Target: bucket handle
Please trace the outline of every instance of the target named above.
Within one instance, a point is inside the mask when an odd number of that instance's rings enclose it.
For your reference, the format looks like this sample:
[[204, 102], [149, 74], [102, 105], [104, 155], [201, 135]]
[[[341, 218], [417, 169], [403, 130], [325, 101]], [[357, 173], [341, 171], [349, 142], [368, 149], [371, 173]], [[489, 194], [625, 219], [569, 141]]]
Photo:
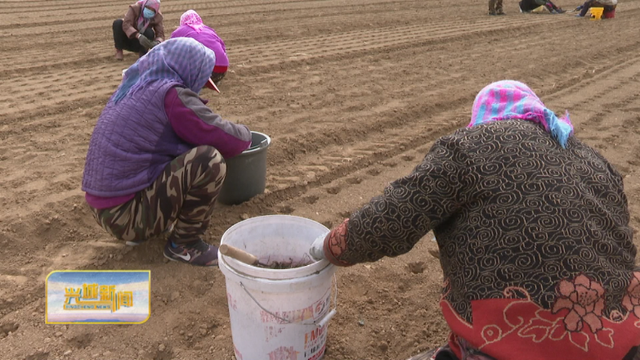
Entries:
[[265, 138], [258, 144], [250, 147], [248, 150], [253, 150], [262, 149], [266, 147], [267, 147], [268, 143], [267, 144], [267, 139]]
[[[304, 322], [298, 324], [302, 325], [313, 326], [319, 327], [323, 327], [337, 312], [337, 281], [335, 273], [333, 276], [334, 291], [333, 292], [334, 294], [333, 299], [334, 307], [321, 318], [316, 320], [314, 319], [312, 323]], [[261, 305], [250, 292], [246, 288], [242, 282], [240, 282], [240, 285], [250, 298], [255, 302], [258, 307], [270, 315], [286, 324], [293, 324], [294, 322], [279, 316], [270, 311]]]
[[258, 148], [264, 148], [268, 145], [267, 140], [268, 139], [263, 139], [258, 146], [260, 147]]

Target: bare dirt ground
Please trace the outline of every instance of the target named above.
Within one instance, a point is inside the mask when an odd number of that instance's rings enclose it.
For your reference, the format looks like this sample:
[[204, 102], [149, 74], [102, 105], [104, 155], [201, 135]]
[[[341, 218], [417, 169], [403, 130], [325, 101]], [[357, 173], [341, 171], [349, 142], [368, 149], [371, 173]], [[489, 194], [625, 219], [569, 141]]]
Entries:
[[[210, 106], [224, 117], [247, 124], [251, 129], [269, 134], [274, 139], [268, 155], [267, 193], [238, 206], [218, 206], [207, 240], [216, 244], [226, 229], [243, 218], [277, 213], [305, 216], [331, 227], [419, 163], [434, 139], [467, 124], [473, 97], [485, 85], [500, 78], [526, 81], [554, 111], [570, 110], [577, 136], [601, 151], [624, 174], [634, 228], [640, 227], [640, 40], [638, 36], [639, 0], [622, 0], [615, 20], [595, 21], [564, 15], [520, 15], [516, 1], [506, 1], [504, 18], [487, 16], [485, 1], [383, 0], [273, 0], [191, 1], [163, 0], [162, 7], [168, 34], [176, 27], [183, 11], [193, 8], [225, 39], [232, 65], [219, 95], [205, 90]], [[129, 1], [31, 0], [0, 0], [0, 215], [0, 359], [234, 359], [223, 274], [217, 269], [203, 269], [164, 261], [159, 240], [133, 249], [111, 239], [96, 225], [84, 203], [80, 185], [90, 134], [104, 105], [121, 80], [121, 71], [137, 59], [137, 55], [126, 53], [124, 62], [114, 61], [111, 22], [125, 13]], [[448, 333], [437, 304], [442, 279], [438, 260], [427, 253], [436, 246], [428, 238], [405, 256], [339, 270], [338, 313], [329, 326], [326, 360], [401, 359], [444, 342]], [[44, 278], [52, 269], [150, 269], [152, 274], [152, 316], [144, 325], [45, 325], [44, 320]], [[558, 0], [566, 10], [581, 3]]]

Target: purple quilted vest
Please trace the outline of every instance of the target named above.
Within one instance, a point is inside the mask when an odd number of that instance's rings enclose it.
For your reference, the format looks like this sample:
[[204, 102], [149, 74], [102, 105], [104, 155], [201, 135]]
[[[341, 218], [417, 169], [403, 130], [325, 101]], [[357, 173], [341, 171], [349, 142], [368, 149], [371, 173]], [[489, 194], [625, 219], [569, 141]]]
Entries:
[[86, 159], [82, 185], [82, 190], [92, 195], [104, 197], [114, 197], [132, 194], [148, 187], [174, 158], [190, 150], [193, 146], [180, 139], [173, 130], [164, 109], [164, 101], [167, 91], [178, 83], [162, 83], [154, 81], [137, 90], [130, 93], [117, 104], [110, 99], [100, 116], [92, 134]]

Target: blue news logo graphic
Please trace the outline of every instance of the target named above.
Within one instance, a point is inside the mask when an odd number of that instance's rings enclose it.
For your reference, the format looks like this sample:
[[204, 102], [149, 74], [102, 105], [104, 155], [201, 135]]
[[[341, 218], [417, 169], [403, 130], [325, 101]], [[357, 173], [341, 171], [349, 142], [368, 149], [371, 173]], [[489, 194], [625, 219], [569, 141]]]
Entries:
[[136, 324], [143, 323], [150, 317], [150, 271], [54, 271], [46, 278], [46, 323], [58, 324], [89, 323], [103, 324], [114, 323], [121, 324], [125, 323]]
[[82, 287], [74, 288], [73, 287], [65, 288], [65, 302], [63, 306], [64, 310], [110, 310], [112, 313], [119, 310], [122, 307], [133, 307], [133, 291], [120, 291], [116, 292], [116, 285], [100, 285], [96, 283], [90, 284], [83, 283]]

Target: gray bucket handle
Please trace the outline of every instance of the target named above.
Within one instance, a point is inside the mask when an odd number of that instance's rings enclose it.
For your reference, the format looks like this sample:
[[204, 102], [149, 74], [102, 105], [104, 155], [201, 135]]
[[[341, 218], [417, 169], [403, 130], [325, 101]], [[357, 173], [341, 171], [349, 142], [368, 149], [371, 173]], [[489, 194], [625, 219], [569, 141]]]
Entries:
[[268, 142], [266, 137], [265, 139], [262, 140], [258, 145], [250, 147], [248, 150], [253, 150], [262, 149], [268, 146]]
[[259, 145], [260, 148], [263, 148], [267, 146], [267, 139], [265, 139], [267, 138], [263, 139]]
[[297, 323], [281, 317], [275, 314], [262, 306], [248, 290], [240, 280], [240, 285], [247, 294], [255, 303], [258, 307], [272, 316], [286, 324], [297, 324], [301, 325], [310, 326], [323, 327], [337, 312], [337, 281], [335, 273], [332, 278], [333, 286], [334, 284], [333, 292], [334, 294], [333, 299], [334, 307], [329, 311], [321, 318], [317, 320], [314, 319], [313, 322], [308, 323], [303, 322]]

